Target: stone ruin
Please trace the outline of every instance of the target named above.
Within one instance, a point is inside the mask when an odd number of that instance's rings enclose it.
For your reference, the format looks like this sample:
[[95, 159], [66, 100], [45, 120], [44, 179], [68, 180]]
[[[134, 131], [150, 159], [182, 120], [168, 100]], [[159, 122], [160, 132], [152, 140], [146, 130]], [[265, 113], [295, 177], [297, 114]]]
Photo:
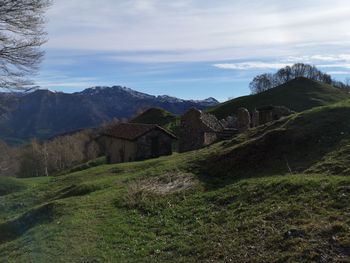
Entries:
[[291, 115], [294, 112], [284, 106], [274, 106], [270, 105], [268, 106], [260, 107], [255, 110], [258, 114], [257, 120], [259, 120], [252, 126], [255, 127], [268, 123], [273, 121], [278, 120], [283, 117]]
[[214, 143], [217, 139], [217, 133], [223, 130], [222, 124], [219, 122], [215, 116], [201, 111], [196, 109], [191, 109], [181, 117], [180, 130], [179, 151], [184, 152], [199, 149], [207, 145]]
[[259, 126], [260, 120], [260, 114], [258, 110], [254, 109], [254, 111], [252, 111], [251, 117], [252, 115], [251, 121], [251, 125], [252, 127], [256, 127]]
[[179, 151], [184, 152], [199, 149], [220, 140], [226, 140], [232, 138], [235, 134], [244, 132], [251, 128], [257, 127], [279, 119], [282, 117], [292, 114], [294, 112], [283, 106], [265, 106], [256, 109], [250, 113], [247, 108], [239, 108], [234, 116], [229, 116], [226, 118], [219, 121], [214, 115], [206, 113], [196, 109], [191, 109], [182, 116], [181, 119], [179, 135]]
[[255, 109], [250, 113], [247, 108], [239, 108], [236, 113], [237, 122], [236, 126], [239, 132], [243, 132], [251, 128], [257, 127], [273, 121], [278, 120], [284, 116], [288, 116], [294, 112], [286, 107], [282, 106], [273, 106], [269, 105], [271, 106], [266, 106]]
[[251, 127], [251, 117], [249, 111], [245, 108], [239, 108], [237, 111], [237, 127], [239, 132], [243, 132], [247, 130]]

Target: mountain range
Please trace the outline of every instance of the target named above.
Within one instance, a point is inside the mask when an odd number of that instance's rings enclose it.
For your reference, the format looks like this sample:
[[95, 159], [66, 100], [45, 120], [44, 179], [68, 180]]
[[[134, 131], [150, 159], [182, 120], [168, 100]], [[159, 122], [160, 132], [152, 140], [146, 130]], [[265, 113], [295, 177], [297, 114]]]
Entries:
[[119, 86], [111, 87], [95, 87], [86, 89], [80, 92], [70, 94], [39, 89], [29, 93], [0, 93], [0, 139], [10, 143], [20, 143], [34, 138], [45, 139], [64, 133], [86, 128], [96, 127], [115, 118], [131, 118], [138, 110], [154, 107], [161, 108], [175, 114], [181, 114], [190, 108], [195, 107], [199, 109], [205, 109], [217, 105], [218, 101], [213, 98], [209, 98], [204, 100], [185, 100], [168, 96], [154, 96], [136, 91], [131, 89]]

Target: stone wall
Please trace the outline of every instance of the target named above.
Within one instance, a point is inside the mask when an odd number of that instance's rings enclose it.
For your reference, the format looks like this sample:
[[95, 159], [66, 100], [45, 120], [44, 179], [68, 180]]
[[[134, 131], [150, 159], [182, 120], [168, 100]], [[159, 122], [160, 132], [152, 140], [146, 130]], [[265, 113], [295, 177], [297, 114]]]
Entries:
[[191, 109], [181, 117], [179, 145], [179, 151], [184, 152], [199, 149], [207, 145], [214, 143], [217, 139], [216, 133], [224, 128], [223, 127], [214, 115], [208, 114], [195, 109]]
[[264, 106], [266, 107], [261, 107], [256, 110], [259, 112], [259, 125], [262, 125], [279, 119], [285, 116], [288, 116], [293, 113], [291, 110], [286, 107], [282, 106]]
[[135, 141], [131, 141], [107, 136], [103, 136], [100, 140], [104, 145], [106, 157], [108, 163], [119, 163], [135, 161], [143, 160], [172, 154], [172, 145], [174, 142], [174, 138], [173, 138], [162, 131], [156, 129], [147, 133], [139, 138]]
[[252, 115], [251, 127], [253, 128], [259, 126], [260, 113], [256, 109], [252, 112], [251, 116]]
[[105, 146], [105, 153], [107, 161], [107, 163], [121, 163], [126, 162], [135, 161], [136, 159], [137, 146], [135, 142], [125, 140], [106, 136], [103, 136], [102, 139]]
[[[139, 138], [136, 142], [137, 143], [137, 147], [136, 160], [141, 160], [163, 156], [170, 155], [172, 154], [172, 145], [174, 141], [174, 139], [165, 133], [160, 130], [155, 129], [149, 132], [143, 136]], [[158, 148], [156, 149], [158, 150], [154, 151], [154, 147]], [[152, 145], [156, 143], [158, 145]]]
[[220, 120], [220, 123], [223, 128], [226, 128], [237, 129], [237, 117], [235, 116], [229, 116], [224, 119]]
[[191, 109], [181, 117], [179, 145], [179, 151], [184, 152], [198, 149], [211, 144], [221, 139], [230, 139], [237, 132], [236, 128], [240, 132], [244, 132], [253, 127], [256, 127], [272, 121], [277, 120], [284, 116], [290, 115], [292, 113], [288, 108], [281, 106], [266, 106], [255, 110], [251, 113], [245, 108], [239, 108], [237, 111], [235, 116], [230, 116], [225, 119], [218, 121], [215, 116], [195, 109]]
[[249, 111], [245, 108], [239, 108], [237, 111], [237, 127], [240, 132], [243, 132], [249, 129], [251, 125], [251, 117]]

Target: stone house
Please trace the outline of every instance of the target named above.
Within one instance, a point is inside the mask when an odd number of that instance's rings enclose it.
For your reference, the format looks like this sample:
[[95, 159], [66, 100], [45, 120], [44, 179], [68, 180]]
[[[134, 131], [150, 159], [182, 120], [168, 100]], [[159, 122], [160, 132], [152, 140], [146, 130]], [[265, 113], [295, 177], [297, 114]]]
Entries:
[[179, 151], [184, 152], [199, 149], [203, 147], [211, 144], [218, 140], [218, 133], [222, 131], [223, 127], [215, 116], [201, 111], [196, 109], [191, 109], [181, 117], [180, 130]]
[[172, 146], [175, 140], [177, 140], [176, 136], [170, 132], [157, 125], [149, 124], [125, 123], [117, 124], [101, 134], [100, 139], [103, 145], [108, 163], [119, 163], [143, 160], [172, 154]]

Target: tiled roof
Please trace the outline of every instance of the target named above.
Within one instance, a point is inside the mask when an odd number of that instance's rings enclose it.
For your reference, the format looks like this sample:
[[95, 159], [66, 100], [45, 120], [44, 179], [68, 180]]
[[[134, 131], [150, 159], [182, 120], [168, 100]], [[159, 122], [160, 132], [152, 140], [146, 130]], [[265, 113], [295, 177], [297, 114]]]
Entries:
[[126, 123], [122, 123], [114, 126], [101, 134], [103, 135], [113, 137], [121, 139], [130, 140], [132, 141], [137, 139], [143, 135], [155, 129], [161, 130], [161, 131], [165, 133], [169, 136], [175, 139], [176, 139], [176, 136], [170, 132], [157, 125], [151, 124]]

